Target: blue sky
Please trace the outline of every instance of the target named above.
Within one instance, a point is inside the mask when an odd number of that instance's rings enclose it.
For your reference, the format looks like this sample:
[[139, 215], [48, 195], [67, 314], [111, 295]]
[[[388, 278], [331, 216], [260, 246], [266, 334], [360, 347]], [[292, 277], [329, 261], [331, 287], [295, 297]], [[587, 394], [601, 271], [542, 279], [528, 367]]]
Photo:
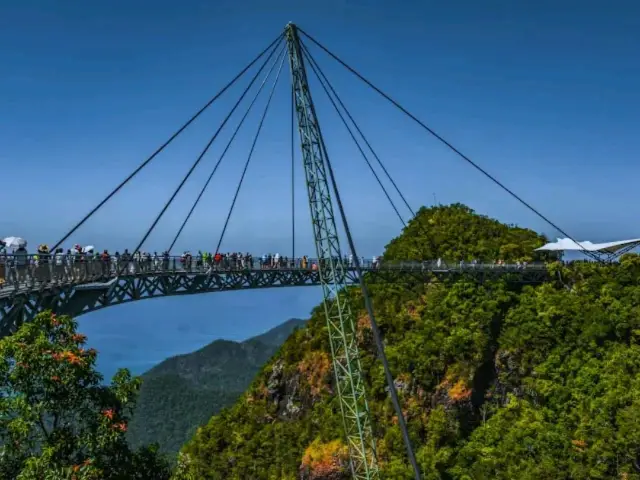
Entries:
[[[66, 2], [44, 1], [0, 2], [0, 163], [3, 171], [1, 236], [20, 235], [35, 243], [56, 241], [281, 31], [288, 21], [296, 22], [576, 238], [603, 241], [640, 236], [634, 205], [638, 205], [640, 85], [640, 6], [635, 2], [563, 1], [509, 2], [505, 1], [399, 2], [368, 0], [310, 2], [292, 1], [154, 1]], [[320, 299], [320, 291], [291, 289], [156, 300], [102, 310], [81, 319], [82, 328], [101, 352], [104, 372], [129, 364], [138, 373], [167, 356], [192, 350], [216, 338], [242, 339], [261, 332], [292, 316], [305, 316]], [[554, 238], [555, 232], [448, 151], [321, 52], [309, 47], [413, 206], [460, 201], [485, 214], [540, 230]], [[289, 71], [281, 79], [223, 244], [223, 250], [290, 252]], [[133, 248], [248, 81], [248, 75], [67, 242], [113, 249]], [[316, 82], [311, 82], [317, 108], [358, 248], [363, 255], [377, 254], [401, 226]], [[264, 104], [259, 102], [175, 249], [214, 249]], [[238, 120], [235, 116], [145, 245], [145, 249], [166, 249]], [[297, 252], [313, 252], [300, 158], [297, 151]]]

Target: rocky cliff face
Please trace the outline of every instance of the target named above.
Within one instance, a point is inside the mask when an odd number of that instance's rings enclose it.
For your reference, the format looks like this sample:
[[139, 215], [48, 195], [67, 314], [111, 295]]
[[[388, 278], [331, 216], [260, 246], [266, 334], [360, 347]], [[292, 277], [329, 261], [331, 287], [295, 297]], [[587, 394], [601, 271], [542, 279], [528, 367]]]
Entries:
[[[640, 259], [631, 256], [619, 265], [604, 267], [581, 265], [562, 270], [563, 281], [525, 288], [506, 279], [482, 285], [466, 278], [447, 283], [436, 282], [370, 286], [375, 311], [386, 345], [386, 351], [421, 469], [426, 479], [640, 478], [634, 466], [640, 454], [640, 434], [632, 434], [635, 413], [640, 414], [640, 349], [635, 340], [640, 334]], [[201, 428], [183, 450], [184, 471], [203, 479], [348, 479], [348, 452], [342, 440], [342, 420], [334, 389], [326, 325], [322, 308], [315, 308], [306, 327], [294, 333], [259, 375], [240, 401]], [[419, 258], [531, 260], [530, 253], [545, 240], [532, 232], [500, 224], [458, 205], [422, 210], [400, 237], [389, 244], [386, 258]], [[377, 358], [359, 290], [349, 291], [358, 322], [358, 338], [380, 463], [386, 478], [412, 478], [380, 363]]]

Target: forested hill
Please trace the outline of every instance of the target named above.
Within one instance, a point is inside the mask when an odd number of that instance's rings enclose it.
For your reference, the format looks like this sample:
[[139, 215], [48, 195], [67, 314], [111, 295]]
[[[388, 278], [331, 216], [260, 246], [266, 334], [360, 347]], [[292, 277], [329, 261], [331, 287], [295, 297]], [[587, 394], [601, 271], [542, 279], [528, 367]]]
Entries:
[[222, 408], [233, 404], [247, 388], [260, 369], [273, 355], [295, 328], [305, 325], [303, 320], [292, 319], [263, 334], [242, 342], [217, 340], [195, 352], [170, 358], [157, 365], [142, 376], [143, 383], [128, 434], [129, 442], [135, 446], [158, 442], [164, 452], [177, 452], [186, 440], [192, 436], [196, 428], [204, 423]]
[[[503, 280], [481, 285], [463, 280], [452, 283], [371, 286], [375, 312], [386, 342], [386, 349], [422, 471], [426, 479], [483, 480], [640, 479], [640, 281], [640, 258], [629, 254], [618, 265], [604, 266], [583, 263], [566, 267], [550, 264], [552, 281], [536, 287], [519, 287]], [[348, 479], [346, 453], [338, 404], [333, 393], [329, 348], [322, 308], [316, 308], [307, 326], [292, 335], [236, 404], [210, 420], [181, 451], [179, 478], [218, 479]], [[504, 225], [477, 215], [460, 204], [421, 210], [402, 235], [389, 244], [385, 256], [392, 258], [418, 258], [530, 260], [532, 250], [546, 241], [534, 232]], [[368, 395], [376, 431], [379, 459], [387, 479], [413, 478], [407, 465], [403, 443], [386, 389], [382, 369], [375, 357], [373, 342], [358, 290], [350, 290], [358, 320], [362, 364], [367, 373]]]

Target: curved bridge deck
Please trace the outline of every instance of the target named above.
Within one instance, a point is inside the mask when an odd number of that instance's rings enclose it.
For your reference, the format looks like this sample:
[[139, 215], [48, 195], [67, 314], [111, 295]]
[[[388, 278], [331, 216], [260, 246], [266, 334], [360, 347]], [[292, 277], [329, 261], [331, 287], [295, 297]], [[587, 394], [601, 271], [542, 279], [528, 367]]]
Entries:
[[[11, 333], [19, 324], [45, 309], [51, 309], [59, 313], [76, 316], [110, 306], [144, 299], [231, 290], [320, 285], [320, 271], [314, 267], [317, 261], [302, 262], [297, 260], [278, 266], [262, 265], [260, 261], [215, 265], [209, 265], [196, 262], [185, 263], [176, 258], [158, 261], [146, 260], [116, 263], [94, 260], [69, 264], [41, 263], [31, 261], [23, 266], [5, 261], [0, 276], [4, 281], [0, 287], [0, 337]], [[545, 264], [513, 265], [475, 264], [413, 261], [376, 264], [363, 261], [362, 269], [367, 275], [367, 282], [380, 282], [425, 281], [435, 278], [441, 279], [465, 275], [478, 281], [507, 276], [517, 283], [540, 283], [548, 277]], [[355, 269], [346, 262], [345, 279], [348, 284], [359, 283]]]

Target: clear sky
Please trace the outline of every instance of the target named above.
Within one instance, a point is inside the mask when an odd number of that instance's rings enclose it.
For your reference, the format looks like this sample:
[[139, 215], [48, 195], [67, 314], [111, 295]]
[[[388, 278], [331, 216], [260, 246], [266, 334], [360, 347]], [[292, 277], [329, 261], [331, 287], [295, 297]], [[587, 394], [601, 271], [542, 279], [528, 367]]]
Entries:
[[[19, 235], [33, 244], [56, 241], [293, 20], [579, 240], [603, 241], [640, 236], [636, 210], [638, 204], [640, 92], [640, 4], [633, 1], [461, 1], [443, 2], [362, 0], [288, 1], [167, 1], [113, 0], [108, 2], [0, 1], [0, 165], [2, 169], [0, 236]], [[217, 337], [243, 340], [295, 315], [304, 317], [320, 298], [320, 291], [290, 289], [156, 300], [108, 309], [81, 318], [82, 327], [102, 354], [106, 374], [116, 365], [130, 365], [137, 373], [169, 355], [193, 350]], [[315, 47], [310, 48], [414, 208], [434, 203], [462, 202], [501, 221], [528, 226], [555, 238], [556, 233], [447, 150]], [[289, 254], [291, 247], [289, 72], [284, 71], [221, 249]], [[247, 76], [64, 245], [76, 243], [114, 250], [134, 247], [251, 77]], [[387, 241], [398, 234], [401, 226], [316, 82], [312, 90], [358, 248], [363, 255], [379, 254]], [[174, 250], [214, 249], [265, 101], [262, 97]], [[234, 117], [143, 248], [166, 249], [242, 113]], [[297, 253], [313, 253], [300, 157], [296, 151]]]

